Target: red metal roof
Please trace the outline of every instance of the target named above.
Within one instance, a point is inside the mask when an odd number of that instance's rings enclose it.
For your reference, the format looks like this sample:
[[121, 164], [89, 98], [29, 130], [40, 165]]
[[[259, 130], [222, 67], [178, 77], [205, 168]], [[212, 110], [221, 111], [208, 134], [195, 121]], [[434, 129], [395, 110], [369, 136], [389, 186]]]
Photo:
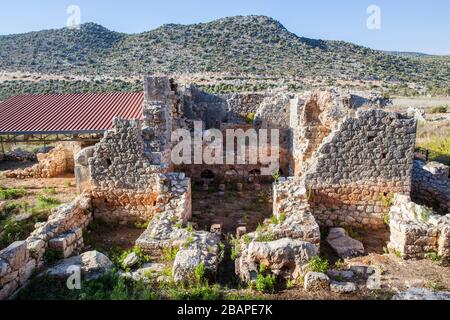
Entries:
[[124, 119], [142, 119], [143, 92], [136, 93], [100, 93], [78, 94], [43, 94], [16, 96], [0, 103], [0, 134], [27, 134], [50, 133], [68, 133], [99, 132], [112, 129], [113, 125], [112, 121], [115, 116]]

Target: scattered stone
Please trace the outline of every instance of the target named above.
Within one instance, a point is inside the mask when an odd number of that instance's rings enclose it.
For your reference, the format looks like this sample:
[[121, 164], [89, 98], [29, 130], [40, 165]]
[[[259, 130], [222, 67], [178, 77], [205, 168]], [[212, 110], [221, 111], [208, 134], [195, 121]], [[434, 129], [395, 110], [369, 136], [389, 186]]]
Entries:
[[326, 240], [329, 245], [335, 250], [339, 257], [346, 259], [358, 256], [364, 254], [364, 248], [363, 244], [359, 241], [352, 238], [347, 235], [345, 229], [341, 228], [332, 228], [329, 230], [329, 234]]
[[331, 270], [327, 271], [327, 273], [328, 276], [333, 279], [350, 280], [354, 278], [355, 274], [353, 271], [349, 270]]
[[210, 229], [211, 234], [212, 233], [221, 234], [222, 232], [222, 225], [220, 224], [213, 224]]
[[16, 241], [10, 245], [6, 248], [0, 251], [0, 257], [6, 261], [7, 261], [9, 265], [12, 270], [18, 270], [23, 264], [26, 261], [27, 257], [27, 246], [26, 241]]
[[331, 291], [337, 293], [351, 293], [355, 292], [357, 288], [354, 282], [343, 282], [331, 281], [330, 288]]
[[245, 226], [241, 226], [237, 228], [236, 231], [236, 236], [239, 238], [243, 236], [243, 235], [247, 233], [247, 228]]
[[0, 260], [0, 279], [5, 276], [8, 272], [10, 268], [9, 267], [8, 263], [5, 260], [1, 259]]
[[448, 179], [449, 175], [449, 169], [450, 167], [444, 164], [438, 162], [432, 161], [425, 164], [422, 168], [429, 172], [435, 176], [445, 179]]
[[317, 272], [308, 272], [305, 277], [304, 282], [304, 290], [314, 292], [318, 291], [329, 290], [330, 288], [330, 280], [328, 276], [326, 274]]
[[177, 254], [172, 269], [174, 281], [179, 282], [188, 282], [194, 278], [195, 271], [198, 266], [203, 263], [205, 268], [205, 277], [211, 279], [215, 278], [219, 264], [222, 258], [219, 244], [220, 242], [220, 235], [218, 234], [198, 231], [190, 235], [191, 237], [188, 242], [183, 244]]
[[56, 265], [45, 272], [47, 275], [59, 278], [64, 278], [70, 275], [74, 272], [75, 268], [80, 268], [82, 274], [86, 276], [86, 279], [90, 279], [98, 277], [101, 274], [113, 270], [113, 264], [106, 255], [96, 251], [89, 251], [91, 252], [86, 252], [78, 256], [75, 256], [61, 261]]
[[161, 277], [160, 273], [162, 273], [166, 267], [166, 265], [161, 263], [149, 263], [142, 265], [142, 267], [132, 272], [125, 272], [121, 273], [121, 275], [127, 278], [133, 279], [135, 281], [141, 281], [141, 280], [145, 282], [153, 279]]
[[411, 288], [406, 291], [396, 294], [393, 298], [393, 300], [450, 300], [450, 292], [444, 291], [434, 291], [429, 289], [421, 288]]
[[241, 251], [239, 258], [235, 261], [235, 271], [242, 281], [246, 282], [250, 282], [255, 280], [259, 270], [259, 266], [262, 262], [266, 267], [267, 271], [285, 278], [294, 280], [303, 275], [311, 258], [317, 255], [317, 249], [315, 245], [304, 241], [287, 238], [283, 238], [275, 241], [263, 242], [252, 241], [247, 245], [244, 243], [240, 243]]
[[126, 268], [130, 268], [136, 265], [139, 261], [139, 257], [135, 252], [131, 252], [133, 253], [128, 254], [126, 258], [124, 259], [123, 263], [123, 267]]

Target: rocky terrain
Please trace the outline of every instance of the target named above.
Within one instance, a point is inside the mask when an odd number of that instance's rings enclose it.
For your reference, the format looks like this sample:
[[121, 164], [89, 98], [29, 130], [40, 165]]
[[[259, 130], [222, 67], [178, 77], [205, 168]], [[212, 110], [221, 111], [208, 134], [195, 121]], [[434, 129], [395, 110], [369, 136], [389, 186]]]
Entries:
[[[0, 86], [0, 100], [12, 94], [56, 91], [85, 92], [91, 90], [127, 90], [134, 90], [133, 83], [87, 81], [76, 84], [71, 83], [70, 76], [93, 76], [106, 75], [119, 78], [127, 76], [155, 73], [187, 74], [198, 73], [221, 73], [230, 75], [238, 85], [227, 89], [223, 80], [219, 82], [222, 90], [251, 91], [267, 88], [274, 79], [295, 79], [306, 86], [311, 81], [318, 85], [336, 85], [343, 81], [351, 81], [354, 85], [366, 81], [368, 87], [375, 81], [390, 83], [394, 88], [414, 92], [422, 90], [443, 94], [449, 94], [450, 57], [406, 56], [389, 54], [346, 42], [309, 39], [290, 32], [276, 20], [263, 16], [237, 16], [200, 24], [186, 25], [169, 24], [141, 34], [125, 34], [112, 31], [92, 23], [83, 24], [80, 30], [59, 29], [4, 36], [0, 36], [0, 70], [4, 72], [22, 72], [68, 76], [68, 78], [51, 82], [44, 79], [37, 84], [29, 78], [19, 84], [20, 90], [15, 89], [18, 79], [11, 79]], [[251, 82], [241, 87], [238, 82], [252, 74], [257, 75], [262, 84], [256, 85]]]

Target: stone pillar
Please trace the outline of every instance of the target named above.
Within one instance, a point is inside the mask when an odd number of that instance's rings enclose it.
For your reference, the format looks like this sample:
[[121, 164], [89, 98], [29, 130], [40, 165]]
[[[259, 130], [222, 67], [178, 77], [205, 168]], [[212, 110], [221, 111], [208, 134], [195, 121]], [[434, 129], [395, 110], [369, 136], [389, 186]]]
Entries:
[[144, 125], [142, 129], [143, 138], [145, 145], [145, 151], [146, 155], [150, 160], [151, 164], [170, 167], [170, 150], [173, 116], [172, 111], [173, 108], [174, 94], [171, 89], [169, 78], [165, 77], [146, 77], [144, 83], [145, 97], [143, 107]]

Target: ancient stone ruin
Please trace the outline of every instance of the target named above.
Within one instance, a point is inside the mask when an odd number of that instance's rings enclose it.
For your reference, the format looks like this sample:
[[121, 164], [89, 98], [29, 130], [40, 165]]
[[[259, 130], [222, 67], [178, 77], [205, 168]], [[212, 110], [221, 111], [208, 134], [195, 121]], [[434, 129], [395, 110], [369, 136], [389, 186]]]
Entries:
[[[282, 91], [213, 95], [166, 77], [146, 77], [142, 119], [130, 120], [114, 119], [114, 129], [106, 132], [100, 142], [78, 152], [71, 167], [75, 172], [80, 197], [70, 204], [57, 208], [47, 222], [39, 225], [27, 240], [13, 244], [0, 252], [0, 300], [11, 296], [42, 263], [44, 252], [49, 248], [59, 250], [65, 259], [80, 251], [83, 245], [83, 231], [93, 218], [120, 224], [150, 221], [147, 227], [135, 244], [153, 256], [165, 248], [179, 248], [173, 266], [174, 281], [188, 281], [199, 264], [203, 262], [210, 278], [214, 278], [223, 255], [222, 224], [213, 222], [207, 231], [185, 227], [194, 222], [192, 214], [192, 189], [194, 185], [207, 188], [213, 184], [219, 185], [219, 194], [236, 187], [240, 193], [245, 182], [250, 192], [259, 188], [261, 183], [272, 182], [273, 219], [260, 222], [260, 227], [251, 229], [243, 223], [237, 227], [235, 273], [242, 282], [253, 282], [261, 268], [280, 278], [292, 281], [305, 276], [305, 288], [330, 287], [337, 292], [355, 291], [352, 283], [330, 282], [328, 275], [308, 273], [307, 264], [320, 253], [321, 227], [332, 227], [327, 242], [344, 258], [364, 253], [364, 248], [341, 228], [348, 227], [375, 230], [385, 227], [386, 217], [390, 217], [390, 247], [400, 252], [403, 258], [420, 258], [430, 251], [448, 259], [450, 247], [450, 220], [445, 214], [449, 211], [449, 183], [441, 169], [429, 169], [413, 161], [416, 133], [416, 120], [385, 109], [386, 101], [375, 95], [368, 96], [332, 91], [319, 91], [295, 94]], [[192, 143], [195, 148], [195, 121], [202, 121], [201, 134], [212, 128], [224, 132], [228, 129], [279, 129], [279, 151], [280, 157], [279, 170], [271, 176], [261, 176], [264, 164], [175, 164], [170, 160], [174, 142], [170, 135], [177, 129], [187, 129], [192, 135]], [[41, 168], [42, 160], [32, 172], [42, 176], [53, 176]], [[34, 176], [31, 172], [8, 174], [14, 176]], [[47, 158], [56, 157], [61, 150], [57, 147]], [[206, 147], [210, 142], [203, 140], [199, 143]], [[213, 209], [219, 217], [221, 207]], [[68, 164], [56, 167], [67, 169]], [[422, 206], [429, 205], [437, 212]]]

